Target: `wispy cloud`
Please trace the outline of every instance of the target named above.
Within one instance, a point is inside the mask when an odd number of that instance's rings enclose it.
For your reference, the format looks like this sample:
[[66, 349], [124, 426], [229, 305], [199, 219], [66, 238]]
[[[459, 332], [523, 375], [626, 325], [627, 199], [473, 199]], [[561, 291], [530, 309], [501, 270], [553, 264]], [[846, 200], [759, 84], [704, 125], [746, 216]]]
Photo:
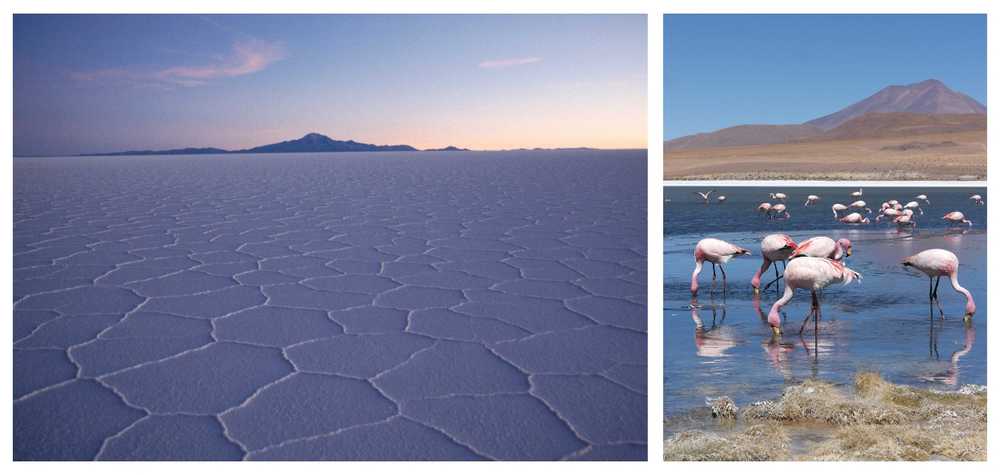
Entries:
[[92, 82], [110, 82], [119, 83], [123, 82], [142, 87], [192, 87], [204, 85], [216, 79], [248, 75], [262, 70], [284, 57], [284, 49], [280, 44], [256, 40], [248, 40], [234, 43], [230, 54], [211, 63], [198, 65], [176, 65], [154, 70], [134, 68], [115, 68], [71, 73], [71, 77], [79, 81]]
[[521, 58], [508, 58], [488, 60], [479, 63], [479, 67], [483, 69], [502, 69], [521, 66], [541, 62], [543, 58], [537, 57], [523, 57]]

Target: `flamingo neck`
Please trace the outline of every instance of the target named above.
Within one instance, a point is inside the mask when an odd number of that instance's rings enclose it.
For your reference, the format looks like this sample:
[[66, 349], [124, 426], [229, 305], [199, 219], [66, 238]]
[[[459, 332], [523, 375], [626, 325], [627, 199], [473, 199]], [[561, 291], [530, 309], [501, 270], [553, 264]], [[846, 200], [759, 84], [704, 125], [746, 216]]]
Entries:
[[694, 269], [692, 273], [690, 290], [693, 295], [697, 294], [698, 288], [698, 276], [702, 269], [703, 265], [703, 261], [699, 259], [696, 259], [696, 264]]
[[781, 322], [779, 311], [792, 298], [794, 291], [790, 286], [786, 284], [783, 296], [773, 304], [768, 315], [768, 323], [774, 328], [780, 328]]
[[968, 316], [974, 315], [976, 311], [976, 306], [973, 298], [970, 292], [959, 284], [957, 272], [951, 272], [950, 277], [951, 283], [955, 291], [965, 296], [967, 300], [965, 310], [965, 314]]
[[757, 270], [752, 279], [751, 284], [754, 289], [758, 289], [760, 287], [761, 279], [762, 274], [767, 271], [770, 266], [771, 262], [768, 258], [764, 258], [763, 262], [760, 268]]

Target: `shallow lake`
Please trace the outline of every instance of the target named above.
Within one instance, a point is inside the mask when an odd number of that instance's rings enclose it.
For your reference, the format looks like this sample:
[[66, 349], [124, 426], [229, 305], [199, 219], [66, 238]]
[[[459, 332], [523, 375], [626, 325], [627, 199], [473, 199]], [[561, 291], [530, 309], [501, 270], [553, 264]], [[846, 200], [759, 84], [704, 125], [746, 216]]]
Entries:
[[[705, 397], [730, 396], [739, 405], [780, 396], [783, 387], [812, 377], [848, 385], [859, 370], [876, 370], [891, 382], [943, 389], [956, 389], [964, 384], [986, 384], [986, 206], [975, 206], [968, 199], [970, 193], [986, 194], [983, 188], [865, 188], [864, 199], [875, 210], [881, 202], [894, 198], [905, 203], [924, 192], [932, 204], [923, 204], [917, 230], [900, 230], [886, 223], [857, 226], [834, 222], [830, 206], [835, 202], [850, 204], [852, 188], [792, 188], [777, 190], [753, 187], [716, 190], [728, 196], [725, 204], [704, 204], [690, 187], [666, 187], [664, 268], [665, 416], [677, 416], [705, 406]], [[772, 287], [755, 299], [749, 281], [761, 263], [759, 239], [773, 232], [788, 233], [796, 242], [815, 236], [846, 237], [853, 242], [853, 254], [845, 264], [863, 275], [862, 282], [828, 287], [820, 297], [823, 311], [818, 334], [813, 334], [811, 322], [803, 336], [797, 331], [811, 304], [808, 292], [799, 290], [785, 310], [784, 335], [774, 341], [765, 317], [782, 288]], [[899, 265], [903, 258], [929, 248], [943, 248], [954, 252], [961, 261], [959, 276], [962, 285], [971, 291], [979, 308], [970, 326], [963, 324], [964, 297], [954, 292], [945, 278], [938, 292], [945, 320], [927, 299], [928, 277]], [[726, 266], [729, 287], [722, 291], [721, 278], [712, 292], [710, 265], [700, 276], [701, 289], [694, 309], [689, 290], [695, 243], [709, 235], [750, 249], [754, 255], [735, 258]], [[789, 220], [764, 219], [754, 208], [774, 191], [788, 193]], [[951, 228], [939, 217], [952, 210], [962, 210], [975, 224], [970, 228]], [[803, 206], [808, 193], [822, 196], [817, 206]], [[773, 265], [764, 278], [765, 283], [774, 278]]]

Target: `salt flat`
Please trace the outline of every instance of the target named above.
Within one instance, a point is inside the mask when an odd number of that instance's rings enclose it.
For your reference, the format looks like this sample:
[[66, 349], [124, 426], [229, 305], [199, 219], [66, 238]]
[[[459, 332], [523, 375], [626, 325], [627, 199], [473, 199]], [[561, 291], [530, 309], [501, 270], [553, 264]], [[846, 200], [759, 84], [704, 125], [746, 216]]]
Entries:
[[222, 459], [412, 459], [646, 459], [646, 154], [642, 151], [536, 152], [323, 154], [161, 157], [38, 158], [14, 159], [14, 458], [19, 460]]

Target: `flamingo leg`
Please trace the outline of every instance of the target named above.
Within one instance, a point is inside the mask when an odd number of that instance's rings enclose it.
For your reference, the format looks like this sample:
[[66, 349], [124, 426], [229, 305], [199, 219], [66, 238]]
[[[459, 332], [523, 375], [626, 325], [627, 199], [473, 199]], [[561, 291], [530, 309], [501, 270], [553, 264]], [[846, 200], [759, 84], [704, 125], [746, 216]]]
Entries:
[[713, 261], [712, 265], [713, 275], [713, 282], [715, 282], [716, 278], [716, 265]]
[[722, 274], [723, 286], [725, 290], [726, 284], [727, 286], [726, 281], [727, 277], [723, 266], [719, 264], [719, 268]]
[[938, 276], [935, 282], [933, 293], [934, 298], [937, 299], [938, 297], [937, 290], [938, 292], [938, 286], [940, 282], [940, 276]]
[[929, 277], [929, 282], [928, 295], [929, 301], [933, 301], [934, 297], [933, 286], [934, 282], [934, 278], [933, 277]]

